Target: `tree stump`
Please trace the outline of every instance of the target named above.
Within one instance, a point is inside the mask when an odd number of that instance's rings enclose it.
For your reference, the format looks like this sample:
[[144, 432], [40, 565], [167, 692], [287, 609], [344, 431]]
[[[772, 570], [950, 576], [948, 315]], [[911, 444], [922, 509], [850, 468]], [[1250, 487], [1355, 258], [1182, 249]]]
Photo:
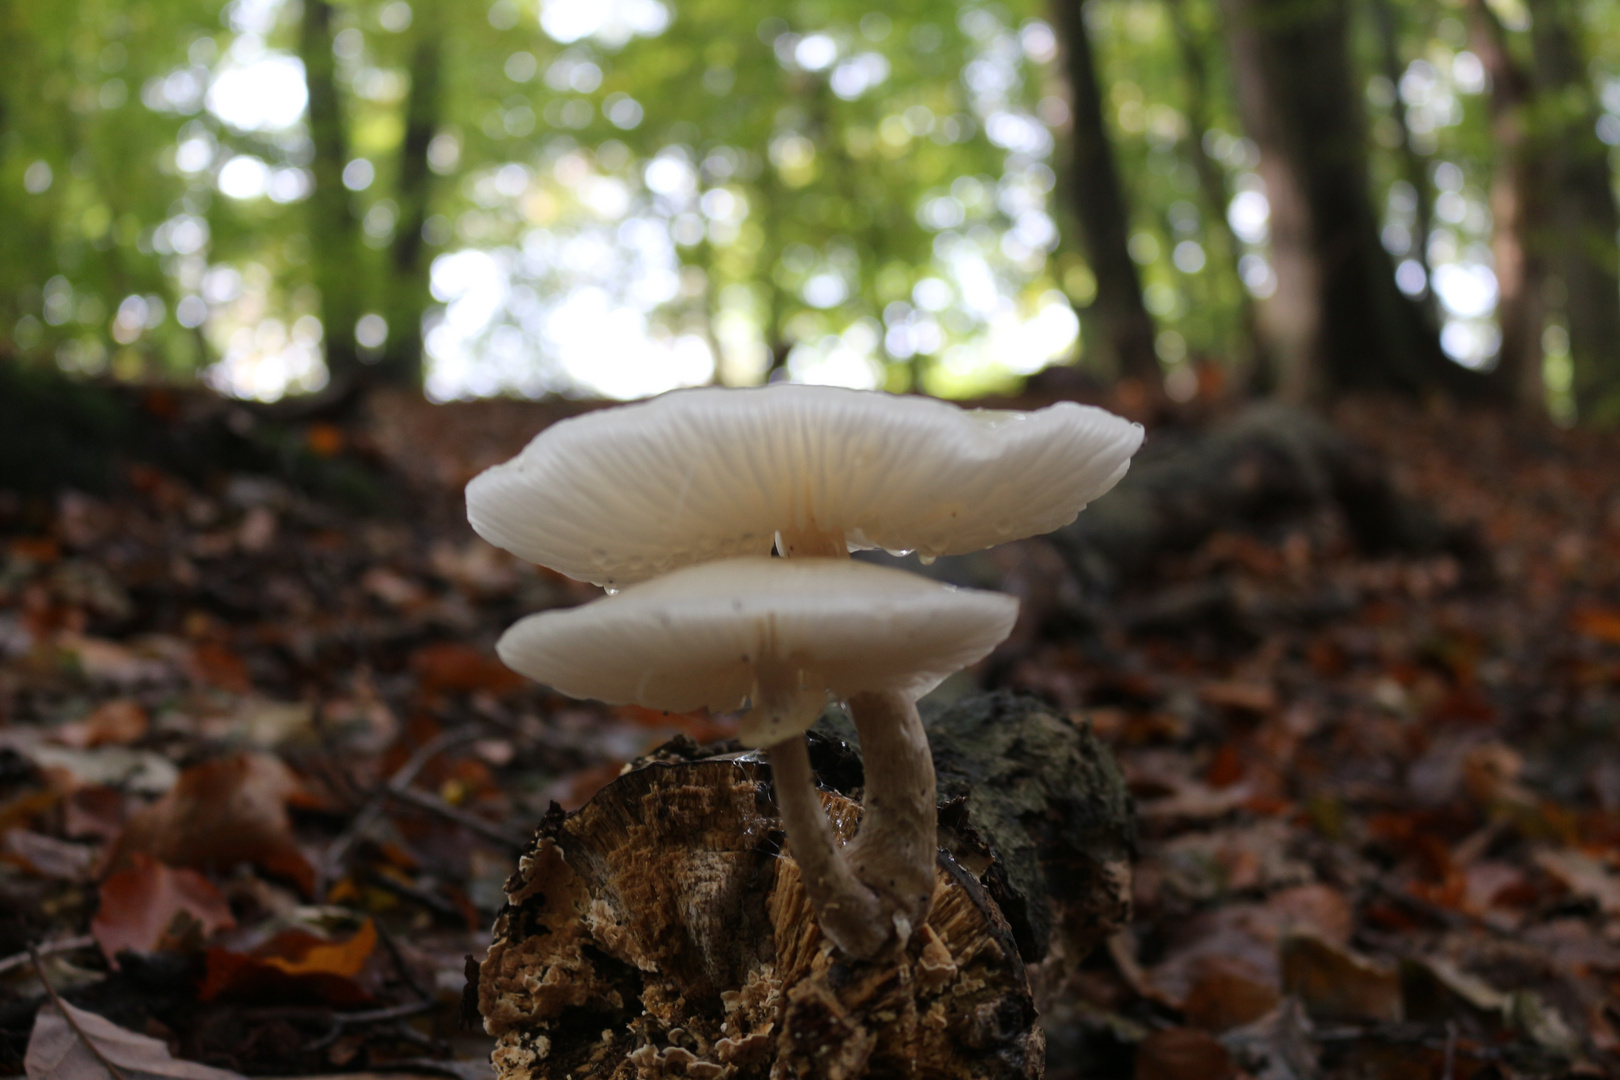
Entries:
[[[1054, 904], [1044, 889], [1053, 881], [1068, 891], [1086, 876], [1048, 835], [1064, 815], [1026, 785], [999, 811], [993, 795], [964, 790], [971, 777], [957, 767], [944, 807], [933, 907], [927, 923], [899, 954], [859, 963], [837, 953], [819, 934], [776, 815], [768, 765], [758, 753], [706, 751], [680, 739], [616, 779], [573, 815], [554, 807], [507, 886], [507, 903], [476, 981], [478, 1007], [498, 1043], [492, 1059], [502, 1080], [691, 1077], [721, 1080], [887, 1077], [1040, 1078], [1045, 1050], [1025, 961], [1045, 955], [1046, 927], [1073, 922], [1072, 912], [1088, 912], [1086, 938], [1115, 926], [1124, 909], [1116, 869], [1093, 877], [1108, 900], [1069, 895]], [[1097, 785], [1109, 789], [1086, 805], [1105, 808], [1085, 843], [1101, 842], [1100, 868], [1129, 848], [1129, 805], [1110, 762], [1098, 775], [1074, 768], [1076, 756], [1102, 754], [1088, 735], [1035, 704], [997, 695], [937, 718], [933, 739], [981, 741], [984, 725], [1034, 723], [1041, 745], [1064, 739], [1071, 754], [1052, 753], [1036, 768], [1051, 773], [1052, 787]], [[841, 839], [854, 835], [859, 818], [860, 759], [841, 739], [813, 733], [811, 750], [825, 808]], [[1009, 923], [991, 892], [1016, 899], [1018, 927]], [[1019, 810], [1045, 823], [1027, 833]], [[972, 815], [982, 805], [991, 827], [981, 830]], [[1018, 848], [1011, 874], [1000, 851]]]

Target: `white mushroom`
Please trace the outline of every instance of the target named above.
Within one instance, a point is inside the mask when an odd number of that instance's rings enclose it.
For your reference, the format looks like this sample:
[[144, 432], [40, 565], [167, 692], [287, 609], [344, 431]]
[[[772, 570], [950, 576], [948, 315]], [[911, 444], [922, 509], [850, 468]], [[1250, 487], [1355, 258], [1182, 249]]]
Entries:
[[[694, 564], [746, 556], [844, 556], [872, 546], [933, 556], [963, 553], [1059, 528], [1121, 479], [1142, 439], [1142, 428], [1102, 410], [1066, 402], [1030, 413], [964, 410], [938, 400], [784, 384], [755, 390], [690, 390], [557, 423], [534, 439], [519, 456], [476, 477], [467, 489], [469, 520], [481, 536], [527, 559], [613, 590]], [[811, 828], [824, 838], [811, 895], [828, 936], [854, 955], [868, 956], [927, 917], [935, 854], [934, 770], [914, 701], [920, 686], [837, 686], [809, 663], [777, 663], [791, 652], [760, 647], [764, 662], [740, 659], [748, 668], [671, 674], [692, 692], [665, 707], [705, 703], [697, 684], [715, 675], [721, 701], [756, 695], [750, 737], [768, 747], [795, 850], [808, 849]], [[825, 687], [847, 697], [869, 777], [861, 830], [844, 858], [817, 807], [801, 732], [819, 711]], [[666, 675], [634, 663], [620, 642], [599, 641], [588, 650], [553, 635], [547, 639], [576, 657], [568, 671], [552, 668], [558, 686], [605, 662], [624, 667], [649, 688]], [[859, 651], [885, 651], [860, 629], [868, 604], [855, 602], [850, 613], [827, 621]], [[962, 665], [946, 653], [935, 679]], [[1008, 632], [1002, 627], [975, 660]]]
[[937, 400], [823, 387], [783, 385], [748, 390], [706, 389], [673, 392], [643, 403], [595, 412], [557, 423], [538, 435], [517, 457], [477, 476], [467, 488], [469, 520], [477, 532], [499, 547], [578, 579], [614, 588], [690, 564], [734, 556], [767, 554], [836, 555], [871, 547], [936, 556], [968, 552], [1061, 527], [1122, 477], [1143, 436], [1141, 427], [1100, 409], [1065, 402], [1032, 412], [971, 411]]
[[[1017, 602], [1003, 594], [952, 588], [909, 573], [845, 560], [751, 558], [723, 560], [679, 570], [578, 608], [531, 615], [507, 631], [497, 648], [506, 664], [573, 696], [680, 711], [706, 706], [723, 711], [750, 705], [741, 730], [745, 745], [768, 746], [784, 825], [824, 933], [851, 956], [872, 956], [893, 940], [904, 941], [925, 916], [933, 887], [935, 793], [931, 760], [914, 701], [952, 672], [984, 657], [1011, 631]], [[847, 700], [859, 724], [868, 791], [859, 835], [840, 851], [815, 792], [803, 735], [820, 715], [830, 694]]]

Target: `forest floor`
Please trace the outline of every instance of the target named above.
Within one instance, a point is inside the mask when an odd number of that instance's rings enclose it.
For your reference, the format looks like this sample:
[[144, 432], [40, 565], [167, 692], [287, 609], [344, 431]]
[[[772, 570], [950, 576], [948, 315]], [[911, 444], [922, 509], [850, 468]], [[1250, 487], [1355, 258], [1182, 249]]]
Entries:
[[[186, 1076], [176, 1057], [256, 1076], [403, 1071], [486, 1078], [488, 1041], [461, 1016], [465, 958], [481, 956], [515, 858], [552, 801], [576, 808], [626, 762], [681, 732], [705, 741], [729, 734], [726, 720], [567, 701], [507, 671], [492, 655], [495, 636], [523, 613], [586, 600], [597, 591], [519, 562], [474, 538], [462, 516], [460, 486], [573, 405], [390, 403], [352, 426], [300, 428], [305, 454], [352, 463], [370, 486], [366, 512], [265, 475], [125, 463], [108, 494], [0, 495], [0, 1075], [23, 1072], [24, 1057], [77, 1052], [71, 1078], [113, 1075], [80, 1042], [110, 1047], [119, 1027], [151, 1038], [123, 1049], [130, 1073]], [[1049, 1077], [1443, 1078], [1620, 1076], [1620, 438], [1516, 425], [1492, 415], [1359, 402], [1334, 416], [1340, 430], [1377, 450], [1403, 492], [1477, 532], [1487, 561], [1359, 555], [1332, 511], [1218, 531], [1190, 551], [1166, 552], [1082, 619], [1065, 610], [1066, 566], [1041, 539], [1006, 546], [993, 561], [1028, 616], [983, 676], [1056, 704], [1113, 746], [1137, 802], [1140, 828], [1132, 926], [1074, 971], [1049, 1022]]]

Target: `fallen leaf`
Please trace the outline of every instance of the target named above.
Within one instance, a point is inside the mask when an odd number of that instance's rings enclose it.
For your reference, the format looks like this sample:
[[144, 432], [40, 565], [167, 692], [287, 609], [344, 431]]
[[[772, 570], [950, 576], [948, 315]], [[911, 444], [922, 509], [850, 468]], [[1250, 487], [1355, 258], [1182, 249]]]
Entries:
[[227, 868], [246, 862], [291, 879], [307, 896], [314, 889], [315, 869], [294, 842], [286, 804], [300, 795], [303, 788], [289, 768], [271, 754], [244, 753], [210, 760], [186, 769], [168, 796], [135, 814], [114, 846], [108, 865], [113, 871], [122, 868], [140, 852], [169, 865], [196, 869]]
[[112, 1080], [111, 1064], [128, 1080], [242, 1080], [240, 1074], [174, 1058], [162, 1041], [121, 1028], [98, 1015], [62, 1002], [61, 1008], [49, 1003], [37, 1013], [23, 1064], [29, 1080]]
[[100, 907], [91, 923], [91, 930], [106, 957], [115, 965], [120, 951], [152, 952], [158, 948], [177, 915], [185, 913], [200, 923], [203, 935], [234, 927], [235, 922], [225, 896], [201, 875], [192, 870], [167, 866], [143, 853], [132, 854], [129, 866], [109, 876], [100, 887]]
[[105, 785], [91, 785], [77, 788], [62, 802], [63, 834], [70, 838], [88, 838], [105, 841], [115, 838], [124, 826], [126, 815], [126, 796], [118, 788]]
[[169, 667], [161, 661], [142, 656], [133, 649], [113, 641], [64, 632], [56, 636], [56, 646], [89, 680], [124, 686], [165, 681], [171, 674]]
[[200, 733], [209, 738], [237, 744], [244, 743], [269, 750], [296, 739], [314, 739], [314, 709], [310, 704], [281, 702], [257, 698], [249, 698], [239, 702], [233, 711], [223, 716], [205, 718], [199, 725]]
[[1204, 1080], [1232, 1080], [1239, 1072], [1227, 1050], [1208, 1033], [1187, 1028], [1173, 1028], [1152, 1032], [1136, 1046], [1134, 1080], [1183, 1080], [1194, 1077]]
[[157, 752], [118, 746], [102, 746], [90, 751], [49, 744], [37, 739], [29, 740], [19, 731], [14, 739], [4, 738], [8, 733], [0, 730], [0, 745], [13, 750], [47, 774], [54, 774], [52, 779], [61, 789], [70, 790], [86, 785], [118, 787], [138, 794], [159, 795], [171, 790], [178, 780], [179, 773], [173, 763]]
[[1212, 707], [1225, 708], [1237, 712], [1264, 716], [1275, 710], [1278, 704], [1275, 689], [1268, 684], [1235, 682], [1215, 682], [1206, 684], [1198, 690], [1199, 699]]
[[206, 950], [206, 974], [198, 993], [204, 1003], [219, 999], [259, 1002], [295, 1001], [301, 1003], [317, 1000], [337, 1007], [367, 1003], [372, 996], [355, 981], [376, 947], [378, 936], [374, 923], [369, 919], [347, 941], [333, 942], [301, 929], [284, 931], [249, 954], [216, 947]]
[[245, 662], [227, 647], [216, 641], [202, 641], [195, 647], [190, 666], [191, 677], [199, 683], [239, 694], [248, 693], [252, 688], [251, 680]]
[[511, 693], [527, 685], [526, 680], [493, 657], [458, 642], [441, 642], [423, 646], [411, 654], [410, 665], [417, 675], [423, 690], [427, 692], [467, 692], [486, 691], [500, 696]]
[[1280, 998], [1277, 988], [1268, 981], [1266, 973], [1237, 958], [1212, 955], [1202, 958], [1193, 968], [1193, 983], [1182, 1006], [1190, 1026], [1217, 1033], [1254, 1022], [1278, 1006]]
[[237, 543], [246, 553], [257, 553], [265, 551], [275, 538], [279, 520], [274, 512], [266, 506], [254, 506], [247, 511], [237, 531]]
[[1578, 634], [1611, 644], [1620, 644], [1620, 610], [1593, 608], [1588, 608], [1575, 611], [1571, 617], [1571, 626]]
[[1402, 1018], [1401, 986], [1397, 973], [1314, 935], [1295, 934], [1284, 937], [1279, 948], [1283, 990], [1298, 997], [1313, 1020], [1399, 1022]]
[[82, 719], [60, 725], [51, 734], [54, 740], [65, 745], [85, 749], [110, 744], [123, 745], [136, 741], [146, 734], [148, 727], [148, 713], [138, 704], [129, 698], [117, 698], [102, 704]]
[[1535, 863], [1577, 895], [1595, 901], [1603, 913], [1610, 916], [1620, 916], [1620, 878], [1598, 859], [1580, 852], [1541, 850], [1534, 855]]
[[63, 881], [82, 882], [90, 880], [96, 853], [92, 848], [23, 829], [12, 829], [0, 836], [0, 861], [11, 863], [43, 877]]
[[1230, 1032], [1221, 1039], [1221, 1043], [1249, 1067], [1251, 1074], [1264, 1077], [1268, 1080], [1313, 1080], [1320, 1075], [1314, 1045], [1311, 1040], [1312, 1025], [1297, 998], [1283, 998], [1277, 1009], [1249, 1025]]

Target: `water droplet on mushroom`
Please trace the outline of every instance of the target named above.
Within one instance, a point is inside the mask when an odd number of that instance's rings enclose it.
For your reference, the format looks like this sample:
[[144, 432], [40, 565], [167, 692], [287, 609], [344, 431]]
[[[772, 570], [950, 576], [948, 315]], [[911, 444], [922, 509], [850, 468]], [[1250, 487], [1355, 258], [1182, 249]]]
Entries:
[[932, 566], [937, 560], [938, 556], [933, 554], [922, 554], [919, 558], [921, 564], [925, 566]]

